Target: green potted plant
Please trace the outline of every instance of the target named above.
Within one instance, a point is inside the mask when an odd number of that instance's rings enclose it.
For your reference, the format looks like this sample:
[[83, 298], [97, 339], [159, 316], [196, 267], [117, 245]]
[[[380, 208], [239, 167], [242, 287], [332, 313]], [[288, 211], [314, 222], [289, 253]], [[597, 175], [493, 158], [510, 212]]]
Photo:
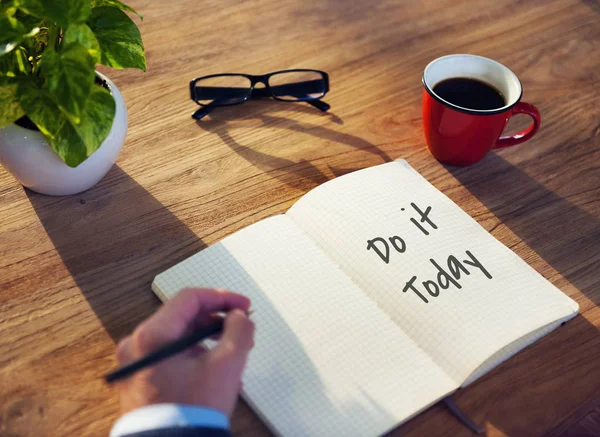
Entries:
[[0, 0], [0, 163], [23, 185], [37, 192], [54, 195], [72, 194], [88, 189], [99, 181], [113, 165], [124, 142], [127, 130], [127, 112], [121, 93], [109, 79], [95, 70], [97, 64], [118, 68], [137, 68], [145, 71], [147, 65], [139, 29], [125, 11], [137, 14], [133, 9], [117, 0]]

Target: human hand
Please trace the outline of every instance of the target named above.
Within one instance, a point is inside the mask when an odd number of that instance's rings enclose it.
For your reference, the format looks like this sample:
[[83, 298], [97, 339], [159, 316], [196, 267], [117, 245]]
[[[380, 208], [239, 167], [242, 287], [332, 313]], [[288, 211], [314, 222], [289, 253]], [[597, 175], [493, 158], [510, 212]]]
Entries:
[[227, 311], [223, 331], [218, 343], [211, 351], [201, 346], [193, 347], [153, 366], [142, 370], [117, 384], [120, 395], [122, 414], [150, 404], [173, 403], [202, 406], [218, 410], [229, 416], [233, 411], [241, 385], [241, 378], [248, 354], [253, 345], [254, 323], [245, 315], [251, 303], [245, 296], [230, 292], [211, 289], [184, 289], [135, 329], [133, 333], [119, 343], [116, 353], [118, 364], [123, 366], [199, 328], [211, 324], [216, 312]]

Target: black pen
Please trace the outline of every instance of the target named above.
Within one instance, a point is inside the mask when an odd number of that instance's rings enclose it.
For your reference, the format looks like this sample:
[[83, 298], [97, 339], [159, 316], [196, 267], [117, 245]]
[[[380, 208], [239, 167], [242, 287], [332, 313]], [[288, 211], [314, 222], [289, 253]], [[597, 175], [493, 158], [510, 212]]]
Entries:
[[[198, 330], [184, 337], [156, 350], [145, 356], [110, 373], [105, 376], [105, 382], [111, 383], [129, 376], [139, 370], [155, 364], [160, 361], [170, 357], [189, 348], [210, 337], [221, 333], [224, 323], [224, 318], [223, 318], [206, 327]], [[252, 312], [247, 312], [248, 316]]]

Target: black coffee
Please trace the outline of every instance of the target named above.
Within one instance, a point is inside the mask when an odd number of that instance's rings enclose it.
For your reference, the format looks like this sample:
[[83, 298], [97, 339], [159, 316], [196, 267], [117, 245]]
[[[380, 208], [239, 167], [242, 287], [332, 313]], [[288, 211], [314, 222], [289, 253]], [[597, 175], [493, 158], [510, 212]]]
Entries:
[[433, 87], [433, 92], [446, 101], [458, 106], [469, 109], [480, 110], [491, 110], [500, 108], [506, 105], [505, 99], [501, 92], [491, 85], [481, 81], [470, 78], [452, 78], [441, 81]]

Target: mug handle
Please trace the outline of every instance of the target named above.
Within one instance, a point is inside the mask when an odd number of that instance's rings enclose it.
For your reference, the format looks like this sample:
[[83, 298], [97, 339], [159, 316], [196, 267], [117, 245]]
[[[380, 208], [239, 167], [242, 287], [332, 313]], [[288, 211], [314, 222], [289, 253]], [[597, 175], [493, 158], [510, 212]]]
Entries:
[[540, 111], [533, 105], [524, 102], [520, 102], [512, 108], [510, 116], [518, 114], [526, 114], [532, 117], [533, 122], [527, 129], [509, 136], [500, 137], [493, 149], [503, 148], [520, 144], [529, 140], [535, 135], [539, 128], [541, 121]]

